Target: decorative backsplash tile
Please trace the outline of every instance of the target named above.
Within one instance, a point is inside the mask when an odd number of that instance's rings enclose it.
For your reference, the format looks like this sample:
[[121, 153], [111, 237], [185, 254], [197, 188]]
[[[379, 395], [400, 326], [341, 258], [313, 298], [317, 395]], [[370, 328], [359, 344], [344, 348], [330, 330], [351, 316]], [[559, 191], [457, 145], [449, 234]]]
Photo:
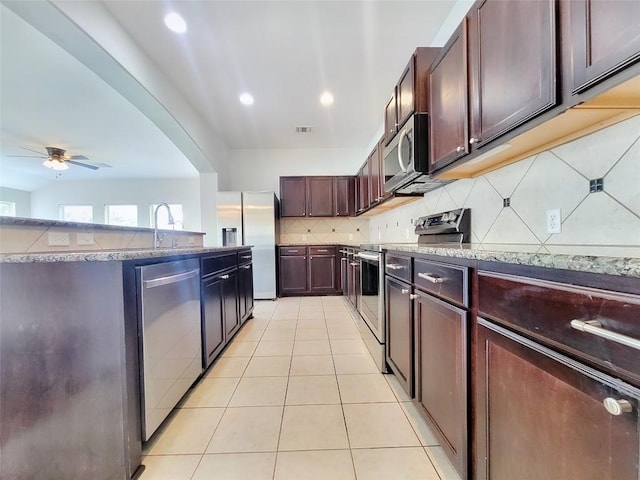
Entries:
[[[581, 247], [586, 252], [593, 252], [596, 246], [602, 253], [608, 247], [621, 247], [630, 257], [640, 254], [640, 114], [623, 122], [476, 178], [459, 180], [426, 194], [421, 200], [370, 218], [369, 236], [371, 242], [413, 242], [418, 239], [413, 233], [413, 222], [418, 217], [464, 206], [472, 209], [472, 242], [484, 244], [530, 244], [539, 250], [560, 253]], [[561, 209], [561, 233], [546, 234], [546, 210]], [[590, 194], [590, 180], [602, 179], [603, 190]], [[509, 199], [509, 206], [505, 206], [505, 199]]]
[[280, 220], [280, 236], [279, 243], [366, 243], [369, 238], [369, 220], [364, 218], [285, 218]]

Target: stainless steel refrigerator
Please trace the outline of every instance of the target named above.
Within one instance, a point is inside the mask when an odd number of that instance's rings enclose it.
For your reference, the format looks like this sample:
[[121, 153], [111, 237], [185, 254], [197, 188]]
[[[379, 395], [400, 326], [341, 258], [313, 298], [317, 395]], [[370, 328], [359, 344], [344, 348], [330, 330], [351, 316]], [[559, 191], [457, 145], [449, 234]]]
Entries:
[[278, 234], [278, 199], [273, 191], [266, 192], [218, 192], [217, 201], [218, 245], [252, 245], [254, 292], [254, 299], [276, 299], [276, 252], [275, 247]]

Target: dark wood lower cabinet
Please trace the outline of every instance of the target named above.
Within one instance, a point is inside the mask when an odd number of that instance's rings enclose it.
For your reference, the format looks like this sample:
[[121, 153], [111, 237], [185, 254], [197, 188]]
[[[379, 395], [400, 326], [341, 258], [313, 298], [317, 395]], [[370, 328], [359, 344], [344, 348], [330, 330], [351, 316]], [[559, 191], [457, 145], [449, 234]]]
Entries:
[[279, 275], [280, 293], [284, 295], [304, 294], [307, 290], [307, 283], [308, 271], [306, 255], [286, 256], [280, 255], [279, 260]]
[[283, 296], [292, 295], [334, 295], [342, 293], [340, 277], [340, 261], [337, 255], [337, 248], [333, 245], [325, 246], [311, 246], [279, 247], [278, 255], [279, 271], [279, 294]]
[[461, 477], [467, 478], [468, 437], [467, 380], [467, 361], [468, 339], [467, 331], [468, 313], [464, 310], [451, 305], [432, 296], [416, 290], [414, 305], [415, 347], [415, 400]]
[[408, 394], [413, 397], [413, 328], [411, 290], [411, 285], [387, 276], [385, 280], [386, 338], [386, 357], [387, 363]]
[[[608, 480], [637, 480], [640, 476], [639, 464], [640, 436], [638, 409], [639, 390], [605, 374], [598, 372], [484, 320], [479, 320], [476, 367], [477, 371], [477, 479], [482, 480], [530, 480], [553, 479]], [[602, 402], [607, 398], [628, 403], [629, 411], [613, 415], [606, 410]]]
[[308, 270], [309, 274], [309, 291], [313, 293], [334, 292], [336, 289], [336, 280], [337, 276], [336, 267], [336, 255], [309, 255], [309, 266]]
[[206, 368], [210, 365], [224, 346], [225, 342], [225, 335], [223, 323], [223, 302], [222, 279], [217, 276], [202, 281], [202, 305], [203, 367]]
[[252, 264], [239, 265], [238, 276], [238, 285], [239, 293], [238, 297], [240, 321], [243, 323], [252, 316], [254, 305], [253, 276], [253, 271]]
[[229, 339], [237, 330], [240, 326], [240, 320], [238, 312], [238, 274], [237, 269], [221, 276], [222, 282], [223, 309], [226, 338]]

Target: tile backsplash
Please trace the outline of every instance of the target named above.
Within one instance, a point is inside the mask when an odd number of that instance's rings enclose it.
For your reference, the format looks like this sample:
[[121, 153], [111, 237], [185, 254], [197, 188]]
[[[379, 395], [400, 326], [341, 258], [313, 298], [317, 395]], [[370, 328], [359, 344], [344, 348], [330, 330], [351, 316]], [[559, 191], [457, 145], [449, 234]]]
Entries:
[[305, 243], [312, 244], [317, 243], [321, 244], [326, 243], [367, 243], [369, 239], [369, 220], [365, 218], [360, 217], [356, 218], [283, 218], [280, 222], [280, 236], [279, 243]]
[[[418, 239], [413, 233], [413, 223], [418, 217], [461, 207], [472, 208], [472, 243], [489, 244], [514, 244], [531, 245], [541, 252], [560, 253], [569, 252], [606, 255], [608, 250], [630, 256], [640, 256], [640, 115], [592, 134], [475, 178], [459, 180], [426, 194], [421, 200], [370, 218], [369, 235], [371, 242], [414, 242]], [[552, 209], [561, 209], [561, 233], [547, 233], [546, 212]]]

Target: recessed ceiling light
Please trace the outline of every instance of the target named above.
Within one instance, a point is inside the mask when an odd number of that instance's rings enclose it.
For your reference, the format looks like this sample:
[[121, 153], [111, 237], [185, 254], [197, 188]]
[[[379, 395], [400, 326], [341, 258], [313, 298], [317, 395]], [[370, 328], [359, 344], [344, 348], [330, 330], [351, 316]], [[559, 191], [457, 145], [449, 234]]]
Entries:
[[334, 103], [334, 99], [333, 95], [329, 92], [323, 92], [320, 98], [320, 103], [325, 106], [328, 106]]
[[252, 105], [254, 102], [254, 98], [251, 94], [247, 93], [242, 93], [239, 97], [240, 102], [245, 105]]
[[187, 24], [182, 16], [175, 12], [169, 12], [164, 18], [165, 25], [171, 30], [176, 33], [185, 33], [187, 30]]

